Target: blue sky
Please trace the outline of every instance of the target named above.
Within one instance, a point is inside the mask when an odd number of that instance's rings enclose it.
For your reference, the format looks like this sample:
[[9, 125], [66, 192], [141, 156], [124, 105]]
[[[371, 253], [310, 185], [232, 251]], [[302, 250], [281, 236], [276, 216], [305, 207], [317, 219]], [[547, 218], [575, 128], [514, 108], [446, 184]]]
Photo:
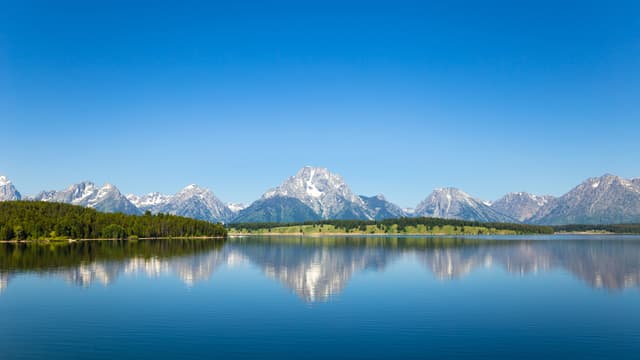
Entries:
[[356, 193], [381, 194], [403, 206], [413, 206], [435, 187], [457, 186], [482, 199], [494, 199], [511, 190], [560, 195], [584, 179], [608, 172], [627, 177], [639, 177], [640, 145], [640, 6], [634, 1], [582, 1], [304, 2], [163, 2], [0, 1], [0, 173], [9, 176], [23, 193], [62, 188], [85, 179], [116, 184], [123, 192], [175, 192], [191, 182], [209, 187], [224, 201], [249, 202], [305, 165], [323, 166], [343, 175]]

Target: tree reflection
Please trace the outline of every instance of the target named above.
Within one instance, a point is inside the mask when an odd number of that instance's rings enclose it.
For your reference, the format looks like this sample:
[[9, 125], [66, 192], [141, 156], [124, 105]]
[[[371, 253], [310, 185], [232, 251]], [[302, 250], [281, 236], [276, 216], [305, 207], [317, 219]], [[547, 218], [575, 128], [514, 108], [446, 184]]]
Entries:
[[52, 245], [28, 245], [0, 244], [0, 294], [5, 291], [12, 278], [21, 273], [60, 276], [70, 283], [85, 287], [96, 283], [108, 286], [124, 274], [142, 274], [151, 279], [173, 273], [189, 286], [209, 280], [219, 267], [246, 261], [256, 266], [267, 276], [277, 280], [306, 302], [325, 301], [343, 291], [354, 274], [363, 271], [382, 271], [396, 261], [416, 259], [439, 279], [452, 280], [461, 278], [480, 268], [497, 267], [519, 276], [556, 269], [568, 272], [592, 287], [616, 291], [640, 286], [640, 242], [633, 240], [497, 240], [458, 238], [329, 237], [323, 238], [275, 237], [249, 237], [224, 241], [204, 240], [103, 241]]

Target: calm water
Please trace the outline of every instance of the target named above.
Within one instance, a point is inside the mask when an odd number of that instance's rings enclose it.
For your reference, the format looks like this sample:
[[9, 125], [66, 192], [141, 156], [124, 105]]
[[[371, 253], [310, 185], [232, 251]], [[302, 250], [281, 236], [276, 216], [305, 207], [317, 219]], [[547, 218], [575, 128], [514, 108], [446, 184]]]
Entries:
[[192, 240], [188, 241], [90, 242], [56, 246], [30, 246], [0, 245], [0, 359], [111, 359], [292, 358], [296, 359], [493, 358], [640, 358], [640, 237], [566, 237], [456, 239], [434, 238], [244, 238], [221, 241]]

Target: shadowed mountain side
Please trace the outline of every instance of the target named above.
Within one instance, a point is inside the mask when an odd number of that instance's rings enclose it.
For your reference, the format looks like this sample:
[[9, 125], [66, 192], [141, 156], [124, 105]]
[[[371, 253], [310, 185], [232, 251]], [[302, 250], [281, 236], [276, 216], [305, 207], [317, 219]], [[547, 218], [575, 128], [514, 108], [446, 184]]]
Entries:
[[288, 222], [315, 221], [320, 220], [320, 216], [315, 213], [310, 207], [306, 205], [296, 198], [277, 196], [258, 200], [245, 209], [241, 210], [232, 222], [277, 222], [279, 223]]

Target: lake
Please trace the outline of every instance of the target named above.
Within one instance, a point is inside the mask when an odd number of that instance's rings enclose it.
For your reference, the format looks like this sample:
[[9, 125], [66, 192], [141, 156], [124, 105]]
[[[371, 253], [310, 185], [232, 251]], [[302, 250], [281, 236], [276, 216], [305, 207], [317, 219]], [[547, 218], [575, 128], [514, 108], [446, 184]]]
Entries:
[[48, 245], [0, 244], [0, 359], [235, 359], [382, 359], [467, 358], [570, 359], [638, 358], [640, 354], [640, 237], [626, 236], [562, 236], [455, 238], [431, 237], [250, 237], [213, 240], [98, 241]]

